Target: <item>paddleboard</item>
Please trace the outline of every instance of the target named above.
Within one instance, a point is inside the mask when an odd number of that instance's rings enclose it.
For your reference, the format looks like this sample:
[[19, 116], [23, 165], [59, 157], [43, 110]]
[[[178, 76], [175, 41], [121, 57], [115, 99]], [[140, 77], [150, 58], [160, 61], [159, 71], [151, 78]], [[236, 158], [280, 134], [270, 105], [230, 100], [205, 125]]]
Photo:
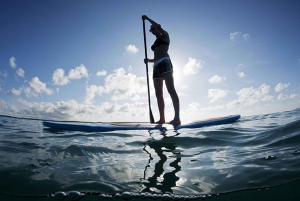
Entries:
[[68, 122], [43, 121], [43, 125], [50, 128], [61, 130], [77, 131], [96, 132], [103, 132], [121, 130], [172, 130], [177, 130], [185, 128], [200, 128], [206, 126], [220, 125], [225, 124], [232, 123], [236, 121], [240, 118], [240, 115], [231, 115], [229, 116], [212, 118], [196, 121], [182, 123], [181, 125], [174, 126], [170, 124], [152, 124], [146, 123], [142, 124], [138, 123], [90, 123]]

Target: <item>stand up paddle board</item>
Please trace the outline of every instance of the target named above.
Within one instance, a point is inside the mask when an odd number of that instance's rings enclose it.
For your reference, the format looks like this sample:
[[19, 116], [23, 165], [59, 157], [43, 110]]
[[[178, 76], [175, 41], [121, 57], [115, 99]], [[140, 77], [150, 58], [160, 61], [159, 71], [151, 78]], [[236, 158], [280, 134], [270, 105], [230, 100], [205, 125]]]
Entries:
[[220, 125], [225, 124], [232, 123], [236, 121], [240, 118], [240, 115], [231, 115], [229, 116], [213, 118], [202, 120], [182, 123], [181, 125], [174, 126], [170, 124], [151, 124], [147, 123], [143, 124], [135, 123], [93, 123], [65, 122], [43, 121], [43, 125], [50, 128], [61, 130], [77, 131], [96, 132], [103, 132], [121, 130], [173, 130], [171, 129], [177, 130], [185, 128], [198, 128], [206, 126]]

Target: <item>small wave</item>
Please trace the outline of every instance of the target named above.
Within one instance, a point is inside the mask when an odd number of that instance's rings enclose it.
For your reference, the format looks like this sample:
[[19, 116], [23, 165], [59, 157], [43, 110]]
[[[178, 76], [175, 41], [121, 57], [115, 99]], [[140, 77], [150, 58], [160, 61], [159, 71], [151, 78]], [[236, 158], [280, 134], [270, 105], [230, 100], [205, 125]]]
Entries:
[[123, 154], [142, 153], [142, 150], [138, 149], [134, 150], [135, 149], [127, 150], [116, 150], [105, 147], [95, 146], [87, 146], [71, 145], [64, 149], [63, 150], [65, 156], [72, 156], [70, 157], [79, 156], [88, 156], [102, 154], [108, 154], [112, 153]]
[[278, 126], [270, 130], [259, 133], [255, 135], [252, 139], [251, 143], [253, 143], [253, 145], [258, 145], [273, 146], [277, 146], [281, 145], [286, 146], [296, 145], [299, 144], [300, 140], [300, 119], [296, 121], [282, 126]]

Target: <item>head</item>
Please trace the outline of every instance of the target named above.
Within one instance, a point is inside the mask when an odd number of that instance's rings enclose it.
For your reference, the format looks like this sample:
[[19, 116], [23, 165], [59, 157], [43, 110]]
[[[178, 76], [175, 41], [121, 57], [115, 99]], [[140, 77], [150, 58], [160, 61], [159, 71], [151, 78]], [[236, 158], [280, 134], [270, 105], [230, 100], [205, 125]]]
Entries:
[[[160, 35], [160, 32], [152, 25], [151, 24], [150, 29], [149, 31], [154, 35]], [[161, 27], [161, 25], [158, 26]]]

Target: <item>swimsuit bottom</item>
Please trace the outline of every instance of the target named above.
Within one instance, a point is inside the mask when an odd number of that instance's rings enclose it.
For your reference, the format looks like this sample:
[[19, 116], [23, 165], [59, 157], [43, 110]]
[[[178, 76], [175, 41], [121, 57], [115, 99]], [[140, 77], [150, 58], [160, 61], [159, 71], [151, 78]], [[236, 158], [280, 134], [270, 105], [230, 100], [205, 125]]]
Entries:
[[160, 59], [154, 63], [153, 68], [154, 66], [153, 73], [153, 79], [162, 79], [164, 74], [166, 73], [173, 72], [173, 67], [171, 61], [169, 57], [164, 57]]

